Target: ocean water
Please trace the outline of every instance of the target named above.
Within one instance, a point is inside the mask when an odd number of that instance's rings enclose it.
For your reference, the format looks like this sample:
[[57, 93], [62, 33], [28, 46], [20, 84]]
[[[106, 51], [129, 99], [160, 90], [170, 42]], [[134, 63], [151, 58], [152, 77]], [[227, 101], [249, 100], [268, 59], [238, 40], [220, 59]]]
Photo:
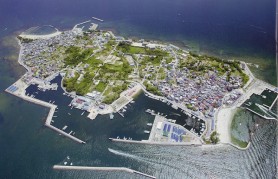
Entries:
[[[201, 53], [207, 53], [226, 57], [241, 58], [260, 65], [264, 70], [255, 69], [258, 76], [275, 84], [275, 43], [274, 39], [275, 19], [275, 0], [269, 0], [233, 0], [155, 0], [151, 1], [145, 0], [140, 1], [134, 0], [66, 0], [55, 1], [51, 0], [27, 0], [23, 1], [15, 0], [6, 1], [0, 0], [0, 61], [1, 65], [0, 80], [0, 178], [142, 178], [138, 176], [120, 172], [56, 171], [52, 169], [53, 165], [63, 163], [69, 155], [74, 165], [102, 166], [125, 166], [161, 178], [275, 178], [277, 173], [277, 122], [257, 119], [260, 125], [251, 138], [252, 144], [248, 150], [240, 151], [235, 148], [225, 145], [195, 147], [191, 146], [183, 147], [171, 147], [113, 143], [107, 139], [112, 136], [131, 136], [135, 139], [147, 137], [141, 132], [146, 129], [145, 123], [154, 119], [143, 111], [146, 107], [144, 96], [139, 97], [134, 105], [130, 106], [124, 119], [116, 115], [114, 120], [110, 120], [108, 116], [101, 116], [92, 121], [81, 115], [81, 111], [75, 110], [71, 111], [73, 119], [68, 118], [67, 113], [58, 115], [56, 122], [62, 127], [66, 122], [71, 123], [72, 131], [78, 128], [85, 129], [75, 132], [87, 141], [87, 145], [81, 145], [59, 135], [43, 125], [48, 113], [48, 109], [32, 104], [7, 94], [3, 90], [15, 81], [25, 70], [16, 63], [18, 49], [14, 36], [31, 27], [47, 25], [52, 25], [62, 30], [70, 29], [74, 24], [88, 19], [93, 16], [106, 20], [99, 27], [113, 30], [118, 34], [127, 37], [154, 39], [174, 43]], [[66, 98], [58, 102], [68, 102]]]

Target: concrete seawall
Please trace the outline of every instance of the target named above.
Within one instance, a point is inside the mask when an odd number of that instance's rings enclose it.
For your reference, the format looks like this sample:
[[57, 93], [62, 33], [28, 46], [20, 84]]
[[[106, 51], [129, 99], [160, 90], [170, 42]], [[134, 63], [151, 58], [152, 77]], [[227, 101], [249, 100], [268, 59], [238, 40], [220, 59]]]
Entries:
[[123, 167], [97, 167], [81, 166], [69, 166], [59, 165], [55, 165], [54, 164], [53, 169], [58, 170], [73, 170], [90, 171], [120, 171], [124, 172], [137, 174], [142, 176], [155, 179], [156, 177], [143, 173], [138, 171]]
[[139, 141], [133, 140], [128, 140], [120, 139], [110, 138], [108, 139], [112, 141], [113, 142], [121, 142], [126, 143], [141, 144], [156, 145], [172, 146], [202, 146], [202, 144], [189, 143], [185, 143], [169, 142], [153, 142], [146, 140]]

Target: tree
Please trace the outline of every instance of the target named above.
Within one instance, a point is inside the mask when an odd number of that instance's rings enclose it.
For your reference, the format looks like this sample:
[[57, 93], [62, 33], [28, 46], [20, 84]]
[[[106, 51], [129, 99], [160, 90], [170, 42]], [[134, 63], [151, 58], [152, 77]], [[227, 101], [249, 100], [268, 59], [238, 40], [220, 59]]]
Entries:
[[211, 133], [210, 138], [211, 142], [214, 144], [216, 144], [220, 141], [218, 136], [220, 135], [215, 131]]

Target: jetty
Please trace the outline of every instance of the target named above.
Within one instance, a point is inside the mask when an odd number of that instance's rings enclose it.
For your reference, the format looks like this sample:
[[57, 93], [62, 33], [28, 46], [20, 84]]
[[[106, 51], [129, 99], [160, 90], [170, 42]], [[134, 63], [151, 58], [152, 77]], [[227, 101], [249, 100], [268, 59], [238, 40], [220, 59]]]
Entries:
[[150, 175], [134, 170], [124, 167], [98, 167], [82, 166], [72, 166], [58, 165], [54, 165], [53, 168], [55, 170], [72, 170], [89, 171], [110, 171], [108, 172], [115, 171], [119, 171], [131, 173], [139, 175], [150, 178], [155, 179], [156, 177]]

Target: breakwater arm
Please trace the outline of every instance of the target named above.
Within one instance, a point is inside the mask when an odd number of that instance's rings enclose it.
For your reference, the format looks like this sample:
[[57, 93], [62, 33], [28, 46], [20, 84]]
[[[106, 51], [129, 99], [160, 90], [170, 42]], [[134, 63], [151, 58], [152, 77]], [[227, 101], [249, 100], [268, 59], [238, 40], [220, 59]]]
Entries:
[[142, 176], [155, 179], [156, 177], [150, 175], [134, 170], [124, 167], [97, 167], [81, 166], [69, 166], [59, 165], [55, 165], [54, 164], [53, 169], [58, 170], [74, 170], [91, 171], [119, 171], [131, 173], [137, 174]]

